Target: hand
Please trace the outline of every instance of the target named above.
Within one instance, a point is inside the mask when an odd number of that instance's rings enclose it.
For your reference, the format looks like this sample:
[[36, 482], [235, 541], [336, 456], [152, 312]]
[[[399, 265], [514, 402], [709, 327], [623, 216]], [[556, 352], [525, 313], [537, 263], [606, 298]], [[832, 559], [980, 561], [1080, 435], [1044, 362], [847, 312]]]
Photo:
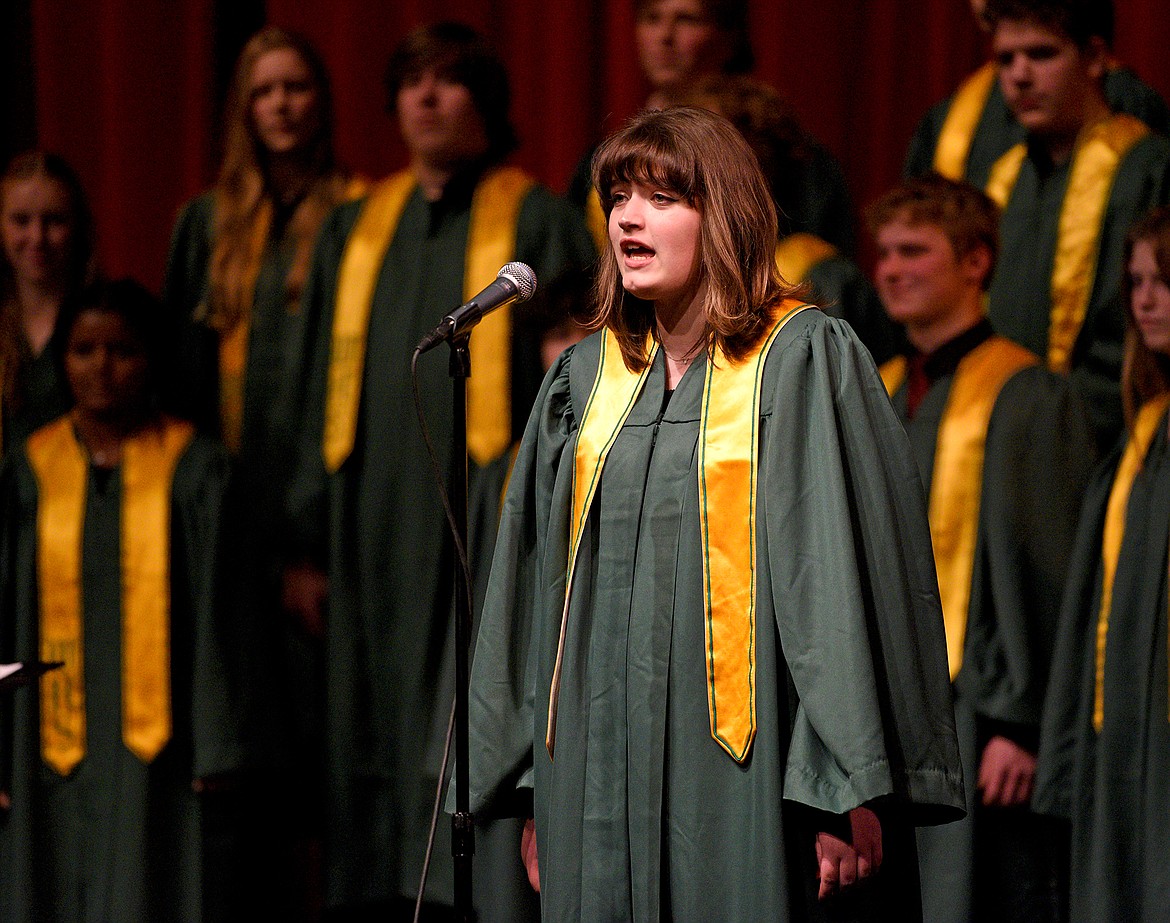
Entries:
[[321, 639], [324, 635], [324, 612], [328, 589], [327, 575], [320, 568], [308, 562], [299, 562], [285, 567], [282, 580], [282, 602], [285, 610], [294, 617], [310, 637]]
[[835, 893], [838, 889], [847, 887], [877, 871], [882, 863], [882, 846], [880, 821], [873, 811], [863, 806], [850, 810], [850, 821], [853, 841], [851, 845], [826, 832], [818, 833], [816, 839], [816, 852], [818, 863], [818, 876], [820, 883], [818, 898], [822, 900]]
[[540, 893], [540, 879], [538, 863], [536, 833], [534, 819], [528, 818], [525, 823], [522, 834], [521, 843], [521, 857], [527, 872], [529, 883], [536, 892]]
[[982, 791], [982, 803], [987, 806], [1009, 807], [1027, 803], [1032, 795], [1037, 760], [1035, 755], [1004, 736], [995, 736], [988, 743], [983, 752], [978, 775], [978, 786]]
[[8, 792], [0, 790], [0, 810], [5, 812], [11, 809], [11, 798]]

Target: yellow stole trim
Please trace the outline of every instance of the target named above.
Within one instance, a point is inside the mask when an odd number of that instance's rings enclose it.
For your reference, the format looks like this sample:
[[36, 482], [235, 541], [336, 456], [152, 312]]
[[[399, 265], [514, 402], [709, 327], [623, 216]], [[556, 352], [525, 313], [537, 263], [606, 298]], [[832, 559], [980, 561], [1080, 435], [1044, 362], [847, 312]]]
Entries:
[[[1073, 350], [1083, 324], [1094, 284], [1102, 223], [1117, 172], [1131, 148], [1148, 134], [1149, 130], [1141, 121], [1124, 114], [1117, 114], [1083, 130], [1078, 139], [1059, 221], [1058, 236], [1051, 283], [1051, 306], [1047, 363], [1052, 371], [1068, 374]], [[986, 192], [1002, 206], [1006, 208], [1026, 154], [1025, 146], [1021, 144], [1004, 154], [992, 169]]]
[[578, 429], [575, 453], [569, 532], [570, 537], [564, 600], [557, 652], [551, 684], [546, 731], [546, 747], [551, 758], [554, 754], [559, 693], [571, 594], [578, 551], [584, 534], [586, 519], [598, 486], [605, 461], [648, 378], [658, 347], [656, 342], [651, 345], [646, 366], [640, 373], [631, 373], [625, 365], [617, 339], [608, 329], [603, 332], [597, 374]]
[[898, 355], [889, 360], [881, 365], [878, 370], [888, 393], [892, 397], [902, 385], [908, 373], [908, 362], [904, 356]]
[[367, 199], [347, 240], [339, 270], [332, 329], [331, 348], [328, 370], [323, 441], [323, 454], [327, 470], [336, 471], [352, 451], [363, 375], [367, 332], [372, 300], [385, 252], [393, 238], [401, 214], [417, 183], [411, 171], [401, 171], [376, 185]]
[[794, 283], [803, 281], [814, 266], [836, 254], [838, 249], [815, 235], [799, 232], [788, 236], [778, 241], [775, 252], [775, 260], [782, 277], [786, 280]]
[[700, 428], [698, 476], [703, 560], [705, 633], [709, 712], [712, 736], [737, 763], [747, 758], [756, 729], [755, 697], [756, 488], [758, 464], [759, 406], [763, 371], [767, 355], [778, 333], [794, 315], [809, 306], [786, 300], [770, 333], [752, 354], [736, 365], [717, 350], [716, 361], [708, 364]]
[[607, 221], [597, 190], [591, 187], [586, 198], [585, 209], [585, 219], [586, 225], [600, 253], [604, 253], [608, 251], [611, 245], [609, 239]]
[[[959, 363], [952, 382], [937, 436], [929, 503], [929, 521], [945, 625], [950, 675], [953, 681], [961, 669], [967, 624], [977, 536], [987, 433], [995, 403], [1005, 383], [1020, 370], [1038, 364], [1040, 359], [1029, 351], [1001, 337], [992, 337], [968, 353]], [[882, 367], [883, 378], [891, 395], [900, 387], [905, 374], [905, 359], [900, 378], [894, 360]]]
[[994, 62], [987, 62], [966, 79], [955, 94], [943, 123], [934, 151], [933, 168], [939, 174], [950, 179], [959, 181], [964, 179], [967, 162], [974, 135], [981, 119], [991, 92], [998, 78], [998, 69]]
[[[378, 184], [368, 198], [347, 241], [341, 264], [336, 295], [326, 396], [323, 454], [327, 470], [336, 471], [352, 451], [356, 429], [372, 300], [385, 255], [394, 238], [402, 212], [418, 184], [412, 172], [405, 169]], [[488, 315], [473, 332], [471, 341], [476, 366], [467, 384], [469, 454], [477, 464], [486, 464], [504, 452], [511, 443], [511, 314], [507, 306]], [[471, 298], [494, 279], [500, 267], [514, 255], [519, 210], [534, 181], [517, 168], [501, 167], [485, 173], [473, 195], [464, 272], [464, 298]]]
[[990, 198], [997, 203], [1001, 210], [1005, 208], [1013, 190], [1027, 153], [1027, 146], [1021, 143], [1014, 146], [1002, 155], [992, 166], [985, 191]]
[[[245, 382], [252, 304], [241, 315], [231, 329], [221, 334], [219, 344], [219, 388], [221, 432], [222, 441], [233, 453], [238, 452], [241, 440]], [[271, 231], [273, 208], [270, 200], [265, 199], [261, 204], [248, 241], [248, 259], [243, 272], [242, 292], [254, 293]], [[369, 185], [363, 178], [354, 177], [349, 181], [343, 194], [343, 201], [355, 199], [364, 194]]]
[[[188, 423], [167, 419], [162, 426], [147, 428], [123, 442], [121, 529], [122, 639], [122, 736], [126, 747], [148, 764], [168, 742], [172, 733], [170, 673], [170, 497], [175, 467], [194, 435]], [[64, 667], [42, 677], [41, 726], [43, 761], [61, 775], [68, 775], [86, 755], [86, 729], [83, 666], [82, 547], [89, 461], [74, 432], [73, 420], [68, 415], [32, 434], [26, 448], [38, 486], [37, 543], [40, 646], [41, 659], [64, 661]]]
[[[474, 365], [467, 383], [467, 444], [470, 458], [479, 465], [487, 465], [511, 447], [511, 306], [506, 305], [486, 315], [471, 333], [471, 349]], [[500, 268], [515, 256], [519, 214], [524, 200], [534, 183], [533, 179], [517, 168], [500, 168], [486, 174], [473, 195], [464, 274], [464, 301], [469, 300], [496, 278]]]
[[1107, 639], [1114, 581], [1123, 539], [1130, 492], [1156, 434], [1170, 404], [1170, 394], [1162, 394], [1145, 403], [1138, 413], [1120, 463], [1116, 472], [1107, 505], [1102, 540], [1102, 580], [1101, 601], [1096, 636], [1096, 666], [1093, 723], [1098, 733], [1102, 729], [1104, 718], [1104, 681]]
[[[755, 731], [754, 692], [755, 491], [760, 378], [768, 350], [782, 326], [806, 305], [787, 300], [771, 332], [745, 361], [733, 365], [719, 350], [708, 368], [700, 424], [699, 469], [700, 513], [704, 559], [704, 610], [710, 720], [713, 736], [737, 762], [747, 757]], [[573, 475], [573, 504], [570, 515], [570, 542], [564, 606], [550, 694], [546, 743], [551, 758], [555, 750], [556, 718], [570, 600], [578, 554], [588, 516], [607, 457], [647, 380], [658, 345], [652, 345], [646, 369], [632, 374], [624, 365], [616, 338], [608, 329], [603, 336], [597, 374], [578, 432]], [[718, 509], [718, 517], [709, 516], [710, 509]]]

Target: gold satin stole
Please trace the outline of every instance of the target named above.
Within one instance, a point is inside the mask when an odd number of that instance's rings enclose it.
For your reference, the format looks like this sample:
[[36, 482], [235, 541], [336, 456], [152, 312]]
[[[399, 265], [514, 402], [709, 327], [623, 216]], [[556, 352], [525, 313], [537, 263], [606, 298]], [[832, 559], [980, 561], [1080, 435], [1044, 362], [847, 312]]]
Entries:
[[958, 181], [964, 180], [969, 154], [978, 125], [982, 118], [990, 94], [998, 78], [998, 68], [994, 62], [987, 62], [965, 80], [953, 97], [935, 146], [933, 165], [934, 171], [947, 178]]
[[1130, 492], [1156, 434], [1159, 425], [1165, 425], [1166, 410], [1170, 403], [1170, 394], [1162, 394], [1145, 403], [1138, 413], [1114, 478], [1107, 505], [1102, 538], [1102, 588], [1096, 635], [1096, 658], [1093, 724], [1098, 733], [1102, 729], [1104, 720], [1104, 683], [1107, 640], [1115, 575], [1123, 539]]
[[[717, 348], [705, 378], [698, 450], [698, 479], [703, 568], [705, 651], [711, 735], [737, 763], [747, 758], [756, 729], [755, 690], [756, 491], [758, 468], [758, 429], [763, 370], [770, 347], [785, 324], [801, 310], [812, 308], [791, 299], [780, 304], [773, 327], [749, 355], [734, 364]], [[608, 330], [604, 332], [597, 374], [581, 420], [575, 453], [566, 586], [558, 646], [550, 692], [546, 744], [550, 757], [554, 755], [559, 691], [576, 560], [607, 457], [647, 381], [658, 347], [651, 343], [647, 367], [636, 374], [626, 368], [615, 336]]]
[[[175, 468], [194, 435], [190, 423], [166, 419], [159, 425], [146, 428], [125, 440], [119, 473], [121, 482], [122, 734], [126, 747], [145, 763], [151, 762], [171, 738], [170, 615], [170, 529], [171, 489]], [[86, 755], [86, 725], [83, 662], [82, 549], [89, 460], [76, 436], [72, 416], [65, 416], [32, 434], [26, 449], [37, 483], [37, 574], [39, 602], [39, 652], [44, 661], [64, 661], [64, 666], [41, 679], [41, 746], [44, 762], [61, 775], [68, 775]]]
[[[401, 215], [418, 184], [412, 172], [405, 169], [378, 184], [368, 198], [347, 241], [340, 268], [335, 303], [326, 396], [323, 455], [328, 472], [337, 471], [353, 449], [364, 371], [369, 318], [374, 294], [385, 255], [395, 235]], [[479, 465], [485, 465], [506, 451], [511, 443], [511, 312], [508, 305], [487, 315], [473, 331], [470, 342], [476, 365], [467, 383], [467, 436], [469, 456]], [[484, 173], [473, 194], [464, 271], [464, 299], [470, 299], [495, 279], [500, 268], [514, 257], [520, 209], [535, 180], [514, 167], [498, 167]]]
[[[1073, 351], [1085, 319], [1096, 276], [1101, 231], [1116, 175], [1129, 151], [1150, 132], [1142, 122], [1128, 115], [1117, 114], [1083, 130], [1077, 140], [1066, 191], [1061, 209], [1050, 290], [1051, 300], [1048, 347], [1046, 359], [1049, 370], [1065, 374], [1070, 371]], [[1004, 154], [993, 166], [986, 189], [987, 194], [1003, 209], [1007, 207], [1027, 153], [1026, 145], [1020, 143]]]
[[[1009, 379], [1023, 369], [1040, 363], [1037, 356], [1005, 338], [993, 336], [964, 356], [956, 370], [938, 430], [928, 507], [930, 528], [942, 604], [950, 674], [953, 682], [961, 669], [967, 624], [980, 510], [987, 431], [998, 395]], [[901, 387], [906, 375], [906, 359], [899, 357], [884, 364], [880, 371], [891, 397]]]

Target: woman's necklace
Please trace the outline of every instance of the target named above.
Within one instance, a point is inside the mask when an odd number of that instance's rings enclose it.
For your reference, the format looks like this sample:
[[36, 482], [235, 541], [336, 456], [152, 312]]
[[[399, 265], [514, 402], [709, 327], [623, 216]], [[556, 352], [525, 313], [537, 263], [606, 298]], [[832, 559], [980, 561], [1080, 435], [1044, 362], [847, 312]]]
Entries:
[[91, 459], [94, 465], [98, 467], [113, 467], [115, 452], [98, 450], [91, 453]]
[[680, 356], [674, 356], [666, 347], [665, 343], [662, 343], [662, 348], [664, 353], [669, 360], [676, 365], [681, 366], [687, 366], [696, 358], [699, 352], [699, 347], [700, 341], [696, 341], [689, 349]]

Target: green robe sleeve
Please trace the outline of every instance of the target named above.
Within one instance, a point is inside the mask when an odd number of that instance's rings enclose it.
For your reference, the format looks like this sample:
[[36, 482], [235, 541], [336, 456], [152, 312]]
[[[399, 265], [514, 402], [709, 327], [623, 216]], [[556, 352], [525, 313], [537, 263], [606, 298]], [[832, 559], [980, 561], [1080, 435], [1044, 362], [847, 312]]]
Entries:
[[1065, 581], [1082, 499], [1096, 458], [1094, 438], [1083, 405], [1065, 380], [1038, 366], [1021, 371], [1005, 384], [996, 402], [987, 435], [977, 544], [963, 668], [956, 680], [959, 693], [982, 718], [1028, 727], [1027, 739], [1016, 742], [1035, 748]]
[[191, 685], [191, 724], [193, 739], [193, 776], [199, 778], [227, 773], [239, 768], [246, 760], [239, 689], [249, 665], [248, 651], [241, 650], [241, 638], [223, 598], [220, 576], [222, 509], [230, 471], [226, 451], [211, 441], [198, 436], [178, 463], [173, 483], [172, 550], [173, 596], [181, 594], [189, 619], [192, 644]]
[[291, 354], [303, 358], [290, 406], [299, 408], [300, 426], [293, 442], [296, 447], [296, 458], [286, 506], [287, 533], [284, 541], [289, 559], [306, 558], [323, 563], [327, 553], [327, 479], [322, 452], [326, 387], [331, 343], [333, 310], [339, 270], [348, 236], [359, 214], [363, 201], [339, 205], [326, 219], [318, 235], [306, 284], [302, 294], [302, 308], [298, 317]]
[[941, 614], [923, 494], [908, 442], [867, 351], [840, 322], [813, 317], [785, 355], [768, 358], [778, 368], [760, 463], [764, 531], [758, 559], [768, 568], [776, 621], [784, 656], [799, 699], [784, 780], [784, 798], [826, 811], [840, 813], [884, 796], [907, 807], [915, 823], [935, 823], [958, 818], [963, 810], [963, 784], [954, 725]]
[[174, 364], [164, 383], [164, 395], [169, 409], [181, 416], [193, 420], [203, 432], [219, 433], [218, 396], [218, 339], [206, 324], [209, 272], [214, 236], [214, 195], [208, 192], [187, 203], [180, 212], [172, 235], [163, 284], [163, 297], [175, 345]]
[[[28, 767], [40, 768], [39, 716], [36, 687], [23, 687], [0, 697], [0, 789], [11, 795], [11, 810], [0, 813], [0, 881], [4, 881], [4, 899], [0, 904], [0, 918], [22, 921], [34, 919], [36, 884], [34, 873], [37, 857], [30, 833], [34, 822], [32, 787], [33, 772]], [[2, 548], [0, 563], [0, 662], [39, 659], [33, 622], [36, 607], [36, 582], [27, 575], [35, 573], [35, 530], [27, 526], [29, 511], [35, 509], [35, 479], [23, 451], [14, 451], [6, 457], [0, 479], [3, 492]]]
[[1063, 596], [1040, 732], [1040, 746], [1035, 788], [1032, 804], [1035, 811], [1071, 820], [1075, 801], [1074, 772], [1084, 713], [1092, 707], [1086, 700], [1094, 686], [1095, 652], [1091, 644], [1095, 628], [1100, 581], [1101, 540], [1109, 494], [1122, 455], [1119, 448], [1095, 472], [1085, 496], [1073, 550], [1069, 560], [1068, 579]]
[[[0, 559], [0, 663], [11, 663], [18, 660], [16, 631], [14, 582], [13, 577], [17, 535], [18, 503], [13, 456], [6, 460], [0, 470]], [[11, 793], [13, 761], [13, 693], [0, 694], [0, 791]], [[5, 816], [0, 811], [0, 824]]]
[[1138, 118], [1159, 134], [1166, 135], [1170, 127], [1170, 110], [1160, 93], [1140, 78], [1134, 70], [1124, 65], [1107, 69], [1104, 80], [1104, 88], [1108, 104], [1113, 111], [1127, 113]]
[[[560, 573], [563, 588], [564, 560], [549, 561], [550, 532], [566, 525], [563, 515], [553, 515], [557, 481], [569, 476], [569, 466], [560, 463], [573, 457], [577, 421], [570, 402], [569, 373], [574, 347], [568, 348], [548, 372], [522, 440], [506, 492], [472, 669], [470, 776], [471, 811], [488, 816], [530, 816], [533, 780], [533, 740], [537, 724], [534, 626], [547, 590], [546, 573]], [[552, 554], [568, 545], [552, 540]]]

